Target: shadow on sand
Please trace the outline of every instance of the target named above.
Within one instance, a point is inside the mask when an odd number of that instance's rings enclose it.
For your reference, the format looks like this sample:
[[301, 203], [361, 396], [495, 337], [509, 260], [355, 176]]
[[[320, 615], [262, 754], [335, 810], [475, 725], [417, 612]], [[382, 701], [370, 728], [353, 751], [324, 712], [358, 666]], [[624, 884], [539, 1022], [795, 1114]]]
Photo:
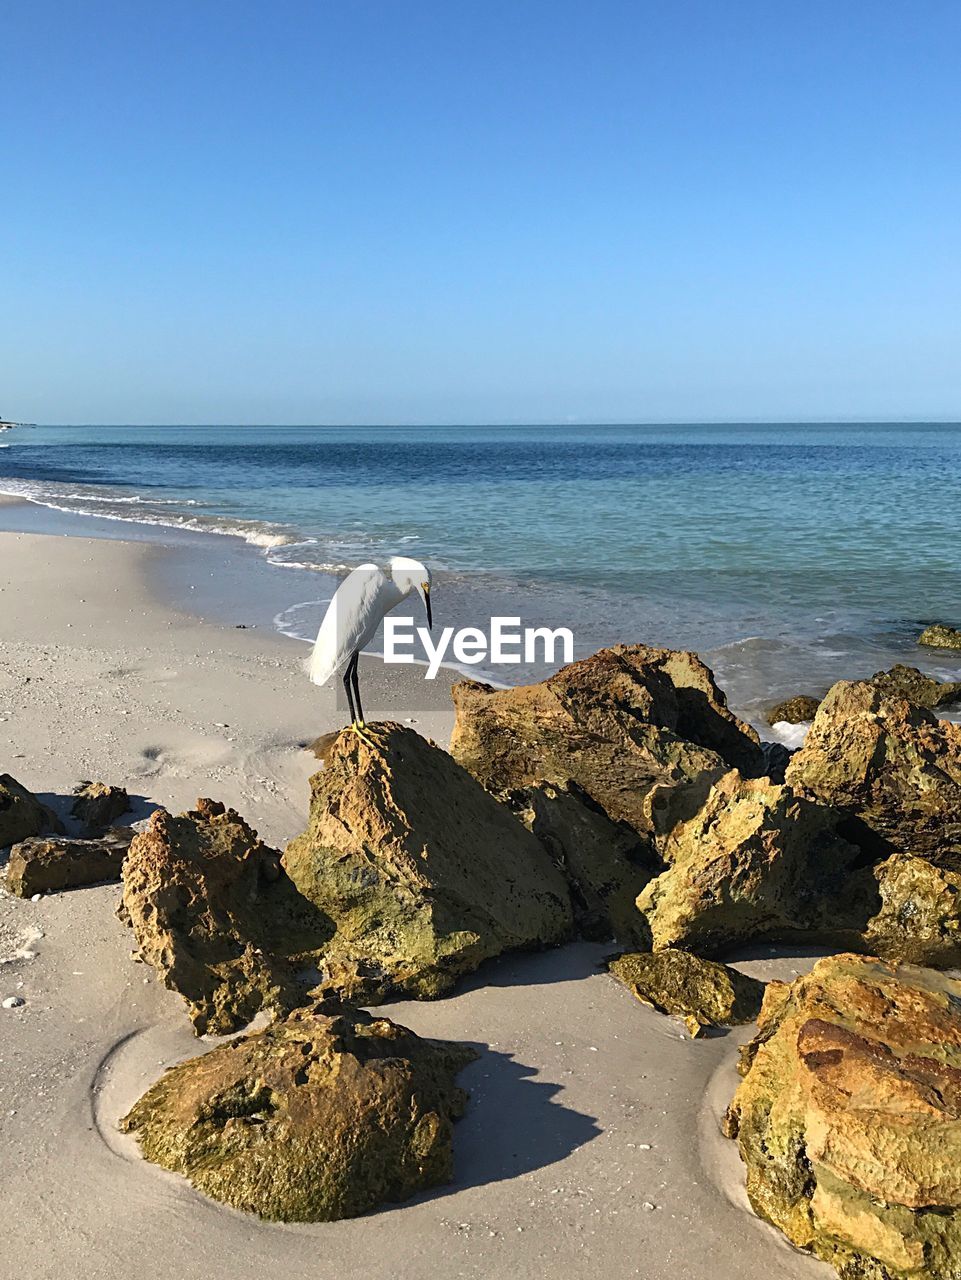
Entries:
[[466, 1114], [454, 1129], [455, 1178], [450, 1190], [477, 1187], [515, 1177], [559, 1162], [601, 1133], [595, 1117], [571, 1110], [555, 1100], [562, 1086], [534, 1079], [537, 1070], [481, 1043], [471, 1042], [481, 1057], [462, 1072], [458, 1080], [471, 1095]]
[[484, 962], [474, 973], [459, 980], [454, 994], [458, 996], [483, 988], [551, 985], [562, 982], [578, 981], [605, 970], [604, 958], [618, 951], [617, 945], [612, 942], [602, 944], [580, 941], [544, 951], [510, 953]]

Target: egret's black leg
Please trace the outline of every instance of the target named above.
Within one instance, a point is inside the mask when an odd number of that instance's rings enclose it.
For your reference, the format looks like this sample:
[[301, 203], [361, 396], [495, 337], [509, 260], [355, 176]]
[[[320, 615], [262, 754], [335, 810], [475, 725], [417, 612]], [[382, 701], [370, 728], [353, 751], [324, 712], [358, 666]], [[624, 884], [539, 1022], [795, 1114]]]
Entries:
[[359, 652], [355, 652], [351, 664], [354, 699], [355, 699], [359, 722], [363, 726], [365, 721], [361, 700], [359, 684]]
[[343, 677], [343, 682], [349, 705], [352, 724], [356, 723], [357, 718], [355, 710], [351, 686], [351, 670], [354, 659], [352, 657], [346, 668]]

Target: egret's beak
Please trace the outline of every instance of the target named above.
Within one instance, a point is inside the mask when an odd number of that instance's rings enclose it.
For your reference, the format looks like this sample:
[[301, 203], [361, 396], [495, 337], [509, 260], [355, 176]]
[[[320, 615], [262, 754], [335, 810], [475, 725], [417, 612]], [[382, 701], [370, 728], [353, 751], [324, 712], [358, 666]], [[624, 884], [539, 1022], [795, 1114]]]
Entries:
[[432, 629], [432, 617], [430, 597], [430, 589], [429, 585], [425, 584], [421, 587], [421, 592], [425, 608], [427, 620], [428, 630]]

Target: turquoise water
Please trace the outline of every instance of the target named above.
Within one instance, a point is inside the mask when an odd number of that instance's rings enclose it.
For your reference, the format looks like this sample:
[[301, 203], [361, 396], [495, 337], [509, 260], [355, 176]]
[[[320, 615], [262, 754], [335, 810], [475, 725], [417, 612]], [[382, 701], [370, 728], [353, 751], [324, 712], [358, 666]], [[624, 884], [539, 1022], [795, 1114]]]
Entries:
[[268, 567], [289, 577], [271, 580], [270, 598], [291, 597], [275, 614], [278, 627], [305, 637], [313, 634], [335, 575], [349, 565], [399, 552], [415, 555], [438, 571], [436, 602], [447, 623], [477, 622], [492, 610], [572, 628], [580, 654], [619, 639], [689, 646], [711, 654], [744, 704], [843, 674], [860, 674], [877, 659], [911, 656], [918, 625], [933, 618], [961, 621], [958, 527], [961, 426], [956, 424], [800, 425], [459, 428], [41, 427], [4, 433], [0, 455], [0, 490], [65, 510], [151, 526], [237, 535]]

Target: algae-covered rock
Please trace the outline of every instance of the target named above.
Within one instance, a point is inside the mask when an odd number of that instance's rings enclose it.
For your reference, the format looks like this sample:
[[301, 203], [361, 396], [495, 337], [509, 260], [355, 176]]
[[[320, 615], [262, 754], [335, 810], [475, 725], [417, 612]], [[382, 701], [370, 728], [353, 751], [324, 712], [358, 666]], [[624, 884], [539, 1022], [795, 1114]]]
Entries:
[[651, 927], [654, 949], [677, 946], [710, 955], [751, 939], [787, 939], [801, 935], [852, 942], [878, 900], [875, 887], [862, 876], [852, 875], [861, 858], [861, 850], [840, 835], [843, 816], [766, 779], [744, 779], [734, 770], [717, 780], [692, 818], [675, 826], [660, 847], [668, 869], [648, 884], [636, 901]]
[[647, 947], [651, 943], [646, 923], [635, 908], [635, 900], [646, 883], [663, 868], [652, 843], [625, 822], [613, 822], [597, 804], [573, 783], [564, 788], [545, 783], [512, 794], [508, 799], [511, 809], [542, 843], [562, 873], [570, 889], [576, 927], [584, 937], [601, 941], [616, 937], [622, 945]]
[[463, 1112], [467, 1095], [454, 1083], [457, 1072], [478, 1055], [470, 1046], [421, 1038], [393, 1022], [357, 1010], [322, 1003], [302, 1009], [260, 1033], [243, 1036], [167, 1071], [121, 1122], [122, 1129], [136, 1134], [146, 1159], [187, 1177], [198, 1190], [233, 1207], [269, 1219], [293, 1222], [329, 1221], [358, 1215], [450, 1181], [452, 1174], [452, 1124]]
[[794, 755], [785, 775], [788, 783], [806, 794], [853, 816], [861, 828], [858, 839], [878, 857], [894, 851], [923, 856], [933, 861], [961, 856], [961, 727], [941, 719], [915, 703], [888, 693], [872, 682], [839, 682], [827, 693], [801, 750]]
[[917, 668], [901, 664], [896, 664], [888, 670], [875, 673], [871, 680], [875, 686], [896, 696], [902, 697], [932, 710], [953, 705], [961, 699], [961, 682], [943, 682], [924, 674]]
[[657, 952], [626, 954], [612, 959], [608, 966], [613, 976], [627, 987], [636, 998], [658, 1010], [681, 1018], [693, 1037], [699, 1036], [705, 1027], [735, 1025], [755, 1021], [760, 1010], [765, 984], [721, 963], [704, 959], [685, 951], [667, 948]]
[[843, 954], [820, 961], [808, 976], [789, 984], [769, 983], [760, 1016], [758, 1033], [744, 1057], [745, 1076], [728, 1111], [727, 1133], [736, 1137], [747, 1172], [747, 1192], [755, 1212], [782, 1230], [793, 1244], [834, 1265], [843, 1280], [955, 1280], [961, 1273], [961, 984], [932, 970]]
[[0, 848], [15, 844], [32, 836], [48, 833], [62, 833], [64, 828], [55, 814], [9, 774], [0, 774]]
[[942, 967], [961, 967], [961, 865], [947, 866], [935, 865], [923, 858], [896, 853], [873, 869], [881, 900], [880, 908], [867, 923], [863, 938], [864, 949], [869, 953], [890, 960]]
[[961, 649], [961, 630], [956, 629], [942, 624], [935, 624], [926, 628], [918, 638], [918, 644], [930, 647], [956, 650]]
[[792, 724], [804, 723], [813, 720], [819, 706], [821, 699], [812, 695], [800, 694], [784, 700], [772, 706], [767, 713], [767, 722], [772, 725], [782, 722]]
[[651, 830], [644, 797], [655, 784], [678, 784], [725, 765], [749, 774], [763, 773], [764, 761], [756, 732], [732, 715], [708, 668], [692, 653], [621, 644], [565, 667], [540, 684], [500, 691], [468, 680], [453, 687], [456, 718], [450, 753], [492, 793], [502, 795], [543, 782], [562, 787], [573, 781], [615, 821], [626, 821], [644, 836]]
[[227, 1033], [245, 1025], [263, 1008], [285, 1011], [305, 1002], [322, 949], [334, 932], [332, 921], [302, 896], [281, 869], [279, 854], [266, 846], [236, 812], [212, 801], [200, 799], [195, 810], [176, 817], [158, 809], [145, 831], [134, 837], [123, 867], [123, 896], [119, 914], [133, 929], [141, 958], [154, 967], [166, 986], [185, 997], [196, 1033]]
[[297, 889], [337, 926], [323, 957], [324, 990], [364, 1001], [395, 992], [427, 999], [441, 994], [483, 961], [509, 950], [550, 946], [569, 937], [574, 924], [566, 881], [541, 843], [445, 752], [407, 727], [383, 722], [367, 728], [374, 745], [345, 730], [331, 747], [325, 767], [313, 776], [307, 830], [286, 847], [283, 863]]
[[26, 898], [38, 893], [57, 891], [120, 879], [122, 865], [134, 833], [131, 829], [113, 828], [100, 837], [93, 839], [73, 839], [65, 837], [30, 837], [12, 848], [7, 869], [7, 887], [11, 893]]
[[129, 810], [129, 798], [125, 788], [109, 785], [101, 782], [83, 781], [75, 788], [73, 793], [75, 798], [71, 808], [71, 815], [80, 821], [86, 834], [98, 834]]

